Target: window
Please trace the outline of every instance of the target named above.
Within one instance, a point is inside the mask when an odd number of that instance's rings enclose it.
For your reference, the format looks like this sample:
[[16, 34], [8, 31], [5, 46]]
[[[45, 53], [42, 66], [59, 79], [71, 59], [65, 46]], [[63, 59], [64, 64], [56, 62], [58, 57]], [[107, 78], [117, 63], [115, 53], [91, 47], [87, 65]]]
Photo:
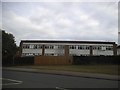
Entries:
[[64, 46], [62, 45], [58, 45], [58, 49], [64, 49]]
[[69, 49], [72, 49], [72, 46], [69, 46]]
[[83, 49], [83, 47], [82, 46], [78, 46], [78, 49]]
[[85, 50], [86, 48], [86, 50], [90, 49], [89, 46], [82, 45], [77, 47], [79, 48], [77, 49]]
[[101, 48], [102, 47], [98, 46], [98, 50], [101, 50]]
[[107, 47], [103, 46], [102, 45], [101, 50], [105, 51], [107, 49], [105, 48]]
[[29, 54], [30, 53], [25, 53], [25, 56], [28, 56]]
[[45, 45], [45, 49], [49, 49], [49, 46]]
[[53, 49], [55, 47], [51, 45], [50, 44], [49, 49]]
[[76, 46], [75, 45], [71, 45], [70, 47], [69, 45], [69, 49], [76, 49]]
[[72, 56], [79, 56], [76, 54], [72, 54]]
[[54, 46], [52, 45], [45, 45], [45, 49], [54, 49]]
[[27, 44], [23, 44], [22, 48], [27, 49], [29, 48], [29, 45]]
[[37, 49], [37, 45], [34, 45], [34, 49]]
[[54, 54], [52, 53], [46, 53], [45, 56], [54, 56]]
[[34, 53], [35, 56], [39, 55], [37, 54], [39, 53]]
[[36, 46], [40, 49], [42, 49], [42, 45], [40, 45]]
[[34, 47], [34, 45], [30, 45], [30, 48], [33, 49]]
[[85, 49], [88, 50], [90, 49], [89, 46], [85, 46]]
[[107, 45], [106, 50], [113, 50], [113, 47], [112, 46], [108, 46]]
[[95, 46], [93, 46], [93, 50], [96, 50], [98, 48]]
[[25, 48], [25, 45], [22, 45], [22, 48]]
[[30, 56], [33, 56], [35, 54], [33, 53], [29, 53]]
[[92, 48], [95, 50], [105, 50], [107, 48], [104, 46], [93, 46]]

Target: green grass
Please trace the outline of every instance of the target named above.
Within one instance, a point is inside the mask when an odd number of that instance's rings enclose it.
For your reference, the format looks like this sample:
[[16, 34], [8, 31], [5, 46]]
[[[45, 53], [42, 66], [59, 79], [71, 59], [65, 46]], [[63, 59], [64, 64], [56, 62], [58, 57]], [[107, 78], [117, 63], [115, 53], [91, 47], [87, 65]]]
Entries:
[[52, 66], [22, 66], [20, 67], [31, 68], [41, 70], [50, 70], [65, 71], [80, 72], [89, 73], [94, 73], [107, 74], [114, 75], [118, 75], [118, 65], [56, 65]]

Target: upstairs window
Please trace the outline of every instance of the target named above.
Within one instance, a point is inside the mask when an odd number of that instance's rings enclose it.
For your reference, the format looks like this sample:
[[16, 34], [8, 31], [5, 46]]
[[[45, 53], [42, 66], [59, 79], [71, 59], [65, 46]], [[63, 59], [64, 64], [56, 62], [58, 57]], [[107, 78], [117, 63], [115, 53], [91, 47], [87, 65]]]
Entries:
[[42, 45], [40, 45], [36, 46], [40, 49], [42, 49]]
[[85, 49], [88, 50], [91, 48], [89, 46], [85, 46]]
[[83, 47], [82, 46], [78, 46], [78, 49], [83, 49]]
[[107, 45], [106, 50], [113, 50], [113, 47], [112, 46], [108, 46]]
[[34, 45], [34, 49], [37, 49], [38, 48], [37, 45]]
[[29, 49], [31, 47], [27, 44], [23, 44], [22, 48], [27, 49]]
[[54, 49], [54, 46], [52, 45], [45, 45], [45, 49]]
[[34, 49], [42, 49], [42, 45], [34, 45]]
[[104, 47], [103, 45], [101, 48], [102, 51], [105, 51], [106, 49], [105, 45]]
[[101, 46], [98, 46], [98, 50], [101, 50]]
[[34, 47], [34, 45], [30, 45], [30, 49], [33, 49]]
[[45, 45], [45, 49], [49, 49], [49, 46]]
[[69, 49], [76, 49], [76, 45], [71, 45], [70, 47], [69, 45]]
[[94, 51], [95, 50], [98, 48], [95, 46], [92, 47]]
[[51, 45], [50, 44], [49, 49], [53, 49], [55, 47]]
[[58, 45], [58, 49], [64, 49], [64, 46], [62, 45]]

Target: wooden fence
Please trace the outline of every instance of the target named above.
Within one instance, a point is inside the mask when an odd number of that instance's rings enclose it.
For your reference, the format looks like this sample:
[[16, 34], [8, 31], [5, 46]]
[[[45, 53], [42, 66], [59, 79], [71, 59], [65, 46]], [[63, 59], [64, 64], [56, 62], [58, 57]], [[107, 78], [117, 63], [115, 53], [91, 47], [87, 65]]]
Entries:
[[67, 65], [72, 64], [72, 57], [60, 56], [36, 56], [34, 60], [36, 61], [34, 61], [35, 65]]

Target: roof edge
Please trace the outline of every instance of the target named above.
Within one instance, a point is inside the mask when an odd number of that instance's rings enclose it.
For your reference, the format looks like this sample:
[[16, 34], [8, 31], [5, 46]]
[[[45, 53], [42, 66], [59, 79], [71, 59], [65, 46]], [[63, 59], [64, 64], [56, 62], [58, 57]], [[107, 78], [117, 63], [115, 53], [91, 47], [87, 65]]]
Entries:
[[20, 44], [21, 43], [25, 42], [32, 43], [39, 43], [37, 42], [42, 43], [87, 43], [96, 44], [94, 43], [103, 44], [117, 44], [115, 42], [111, 42], [101, 41], [82, 41], [74, 40], [76, 41], [70, 40], [72, 41], [68, 40], [21, 40]]

